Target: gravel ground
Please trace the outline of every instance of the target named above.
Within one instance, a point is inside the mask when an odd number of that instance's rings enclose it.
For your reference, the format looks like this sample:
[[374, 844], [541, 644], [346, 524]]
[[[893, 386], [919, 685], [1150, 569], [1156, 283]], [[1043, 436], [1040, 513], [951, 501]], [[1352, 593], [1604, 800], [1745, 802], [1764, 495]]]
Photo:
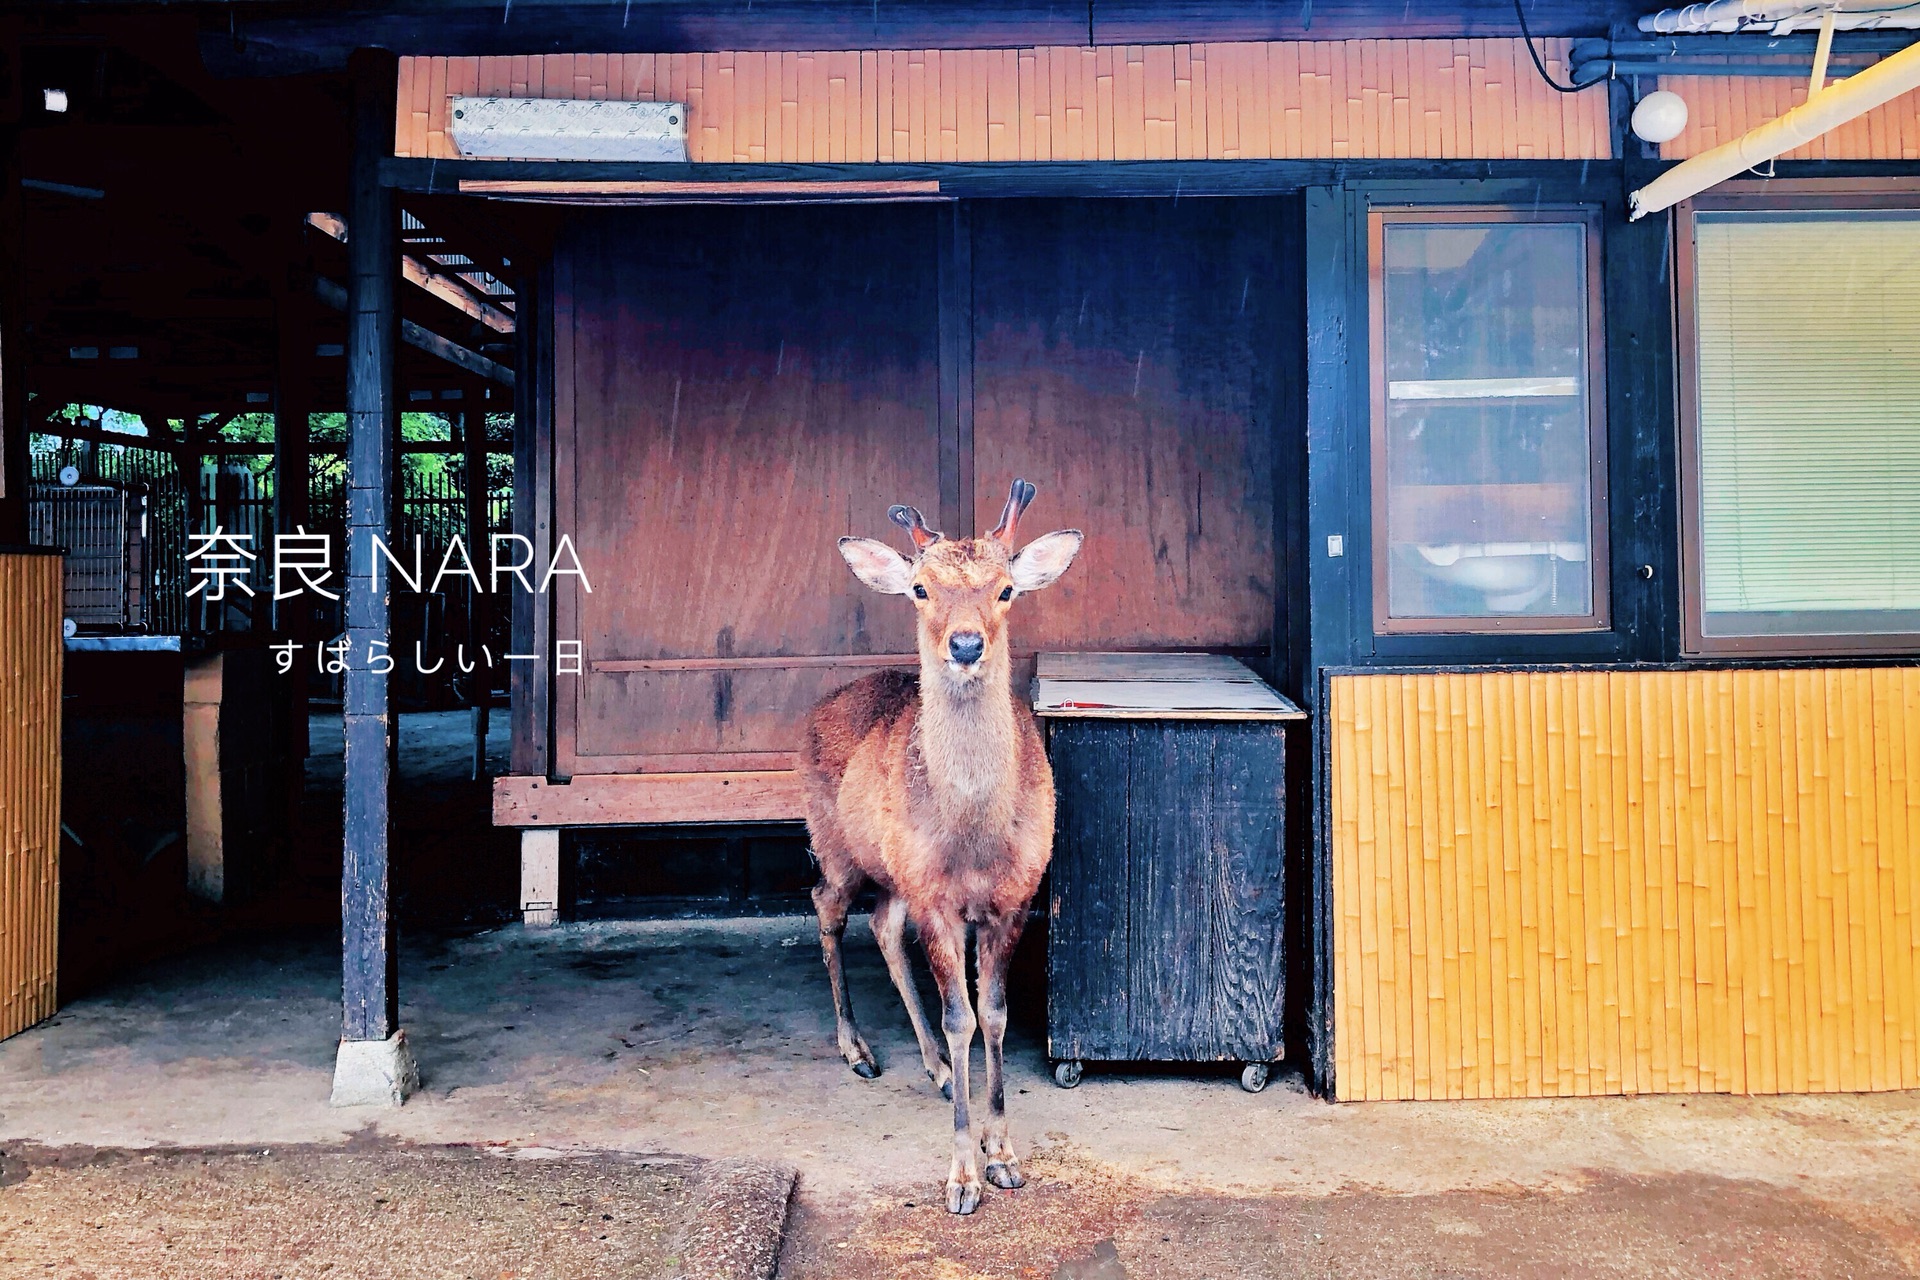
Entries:
[[[294, 1280], [398, 1276], [459, 1280], [672, 1280], [683, 1275], [761, 1280], [778, 1246], [792, 1173], [768, 1167], [632, 1154], [547, 1153], [471, 1147], [420, 1147], [363, 1140], [343, 1148], [307, 1147], [128, 1150], [13, 1146], [0, 1171], [0, 1267], [6, 1276], [55, 1275], [82, 1280]], [[715, 1221], [729, 1225], [722, 1241], [712, 1239]]]
[[1594, 1175], [1566, 1188], [1484, 1190], [1405, 1195], [1358, 1187], [1322, 1195], [1228, 1195], [1201, 1189], [1172, 1193], [1151, 1188], [1068, 1150], [1050, 1147], [1029, 1161], [1030, 1185], [1014, 1195], [991, 1195], [974, 1218], [956, 1222], [923, 1188], [907, 1185], [842, 1208], [802, 1207], [791, 1227], [781, 1280], [886, 1280], [906, 1276], [956, 1280], [1500, 1280], [1510, 1277], [1559, 1277], [1565, 1280], [1879, 1278], [1914, 1276], [1920, 1241], [1913, 1218], [1827, 1204], [1802, 1192], [1716, 1177]]

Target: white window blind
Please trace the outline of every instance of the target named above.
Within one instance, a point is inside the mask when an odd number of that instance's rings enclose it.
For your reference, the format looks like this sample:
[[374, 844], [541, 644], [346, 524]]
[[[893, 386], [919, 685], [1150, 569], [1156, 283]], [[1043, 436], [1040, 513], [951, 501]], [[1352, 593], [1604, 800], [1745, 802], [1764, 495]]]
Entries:
[[1695, 226], [1700, 564], [1703, 634], [1728, 636], [1877, 634], [1920, 631], [1920, 213], [1859, 211], [1699, 213]]

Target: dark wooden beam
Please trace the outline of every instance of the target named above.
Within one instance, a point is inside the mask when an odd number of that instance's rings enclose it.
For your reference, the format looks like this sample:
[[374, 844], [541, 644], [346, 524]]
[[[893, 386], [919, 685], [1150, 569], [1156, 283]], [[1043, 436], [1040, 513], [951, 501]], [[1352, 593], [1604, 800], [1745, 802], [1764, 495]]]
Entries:
[[[142, 449], [178, 455], [185, 446], [166, 437], [140, 436], [46, 420], [30, 426], [30, 434], [34, 434]], [[275, 445], [250, 442], [201, 442], [197, 449], [200, 457], [272, 457], [275, 452]], [[397, 451], [402, 454], [423, 455], [463, 455], [467, 449], [462, 441], [407, 441]], [[309, 456], [341, 456], [348, 446], [335, 442], [310, 443], [307, 450]], [[500, 454], [511, 453], [511, 440], [491, 440], [486, 443], [486, 452]], [[444, 404], [435, 411], [444, 411]]]
[[[506, 182], [579, 183], [585, 195], [595, 186], [618, 182], [682, 183], [708, 187], [746, 183], [937, 182], [937, 196], [953, 198], [1051, 196], [1126, 197], [1275, 194], [1366, 178], [1455, 179], [1519, 178], [1573, 174], [1600, 166], [1578, 160], [1307, 159], [1007, 162], [835, 163], [723, 163], [394, 159], [382, 168], [386, 181], [407, 192], [459, 195], [480, 196], [495, 206], [533, 203], [517, 196], [494, 200], [472, 185]], [[751, 200], [751, 187], [737, 186], [737, 199]], [[717, 197], [697, 196], [695, 202], [712, 203]]]
[[[1226, 6], [1209, 0], [999, 0], [960, 8], [941, 0], [523, 0], [511, 4], [444, 0], [390, 8], [368, 6], [293, 13], [222, 13], [201, 38], [205, 65], [218, 76], [277, 75], [339, 68], [355, 47], [375, 46], [403, 54], [452, 55], [657, 52], [960, 48], [1265, 40], [1516, 36], [1521, 32], [1512, 0], [1461, 0], [1447, 5], [1414, 5], [1402, 0], [1258, 0]], [[1604, 36], [1614, 23], [1660, 5], [1633, 0], [1528, 0], [1528, 25], [1535, 36]]]
[[[411, 320], [401, 320], [400, 336], [407, 344], [456, 366], [468, 373], [509, 386], [513, 386], [514, 370], [455, 343]], [[345, 309], [347, 305], [346, 290], [336, 283], [324, 278], [315, 278], [313, 295], [326, 305], [335, 309]]]
[[181, 446], [170, 439], [134, 436], [126, 433], [109, 431], [46, 419], [31, 427], [32, 433], [101, 444], [110, 444], [133, 448], [141, 448], [177, 456]]
[[397, 406], [393, 388], [397, 346], [398, 216], [392, 192], [378, 183], [378, 163], [391, 150], [397, 71], [392, 57], [365, 51], [353, 56], [353, 95], [348, 308], [348, 452], [346, 628], [348, 667], [344, 673], [343, 1040], [386, 1041], [398, 1028], [397, 974], [389, 896], [389, 755], [392, 730], [387, 680], [370, 666], [370, 655], [384, 651], [391, 637], [388, 593], [376, 585], [372, 538], [390, 541]]
[[512, 263], [532, 260], [537, 254], [526, 242], [519, 228], [489, 215], [489, 207], [465, 200], [419, 196], [406, 201], [405, 207], [432, 232], [444, 238], [452, 249], [471, 258], [478, 266], [511, 286], [515, 273]]

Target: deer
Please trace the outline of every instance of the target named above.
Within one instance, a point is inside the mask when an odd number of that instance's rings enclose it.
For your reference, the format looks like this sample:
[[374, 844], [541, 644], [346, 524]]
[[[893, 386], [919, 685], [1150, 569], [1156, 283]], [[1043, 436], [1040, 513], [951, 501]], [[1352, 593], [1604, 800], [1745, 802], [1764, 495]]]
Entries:
[[[1015, 479], [999, 524], [985, 537], [947, 539], [910, 506], [893, 506], [887, 514], [913, 541], [912, 557], [872, 538], [843, 537], [837, 548], [857, 579], [876, 592], [909, 598], [916, 612], [918, 671], [879, 670], [828, 695], [808, 716], [800, 762], [808, 830], [821, 878], [812, 895], [831, 989], [840, 1055], [862, 1079], [879, 1076], [880, 1066], [856, 1026], [842, 963], [841, 944], [850, 906], [865, 885], [876, 891], [871, 928], [908, 1014], [927, 1075], [953, 1106], [953, 1156], [945, 1193], [949, 1213], [973, 1214], [982, 1196], [980, 1154], [987, 1182], [1008, 1191], [1026, 1182], [1007, 1127], [1003, 1060], [1008, 966], [1052, 853], [1056, 791], [1034, 713], [1013, 691], [1008, 615], [1015, 599], [1056, 582], [1080, 550], [1084, 534], [1074, 529], [1049, 532], [1016, 551], [1016, 526], [1036, 493], [1033, 484]], [[912, 975], [904, 935], [910, 919], [922, 944], [939, 994], [944, 1048], [934, 1037]], [[975, 1029], [983, 1031], [988, 1119], [976, 1139], [970, 1120], [969, 1064]], [[970, 934], [975, 948], [978, 1006], [969, 1000], [965, 957]]]

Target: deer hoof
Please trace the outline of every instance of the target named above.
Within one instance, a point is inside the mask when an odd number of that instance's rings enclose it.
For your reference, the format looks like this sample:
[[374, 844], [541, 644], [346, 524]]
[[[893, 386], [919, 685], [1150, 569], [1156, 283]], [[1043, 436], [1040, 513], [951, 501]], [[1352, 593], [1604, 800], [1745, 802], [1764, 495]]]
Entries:
[[979, 1181], [965, 1182], [956, 1182], [950, 1181], [947, 1185], [947, 1208], [950, 1213], [964, 1216], [972, 1214], [978, 1206], [982, 1192], [982, 1185]]
[[858, 1076], [864, 1079], [873, 1079], [881, 1074], [876, 1058], [864, 1039], [857, 1034], [843, 1036], [840, 1042], [840, 1050], [844, 1059]]
[[992, 1161], [986, 1165], [983, 1172], [986, 1180], [999, 1188], [1006, 1190], [1015, 1190], [1025, 1185], [1025, 1179], [1018, 1166], [1018, 1161]]
[[938, 1088], [944, 1099], [950, 1102], [953, 1098], [953, 1084], [951, 1071], [942, 1064], [941, 1070], [937, 1073], [931, 1070], [927, 1073], [931, 1082]]

